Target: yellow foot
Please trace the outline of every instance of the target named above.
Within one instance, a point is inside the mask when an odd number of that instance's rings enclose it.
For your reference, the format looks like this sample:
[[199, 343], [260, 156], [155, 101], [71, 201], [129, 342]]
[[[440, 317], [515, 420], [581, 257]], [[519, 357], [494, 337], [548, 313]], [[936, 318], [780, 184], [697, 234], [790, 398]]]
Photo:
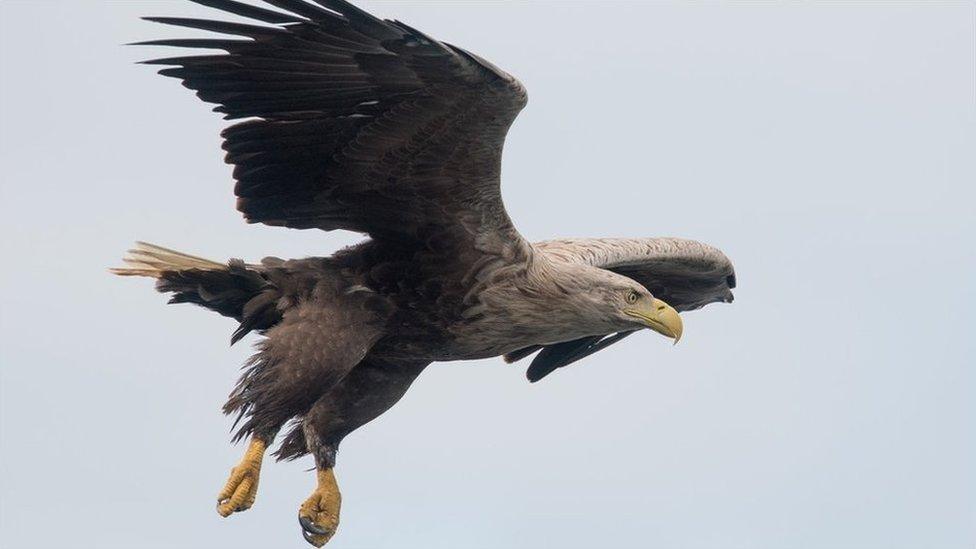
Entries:
[[341, 497], [333, 471], [330, 467], [329, 469], [319, 469], [317, 473], [318, 484], [316, 489], [308, 499], [301, 506], [299, 512], [299, 519], [305, 540], [317, 547], [321, 547], [332, 538], [338, 527], [341, 502]]
[[247, 510], [254, 504], [257, 493], [260, 470], [264, 452], [266, 448], [266, 443], [259, 439], [253, 438], [241, 462], [231, 470], [231, 474], [224, 487], [217, 497], [218, 502], [217, 511], [221, 516], [226, 517], [235, 512]]

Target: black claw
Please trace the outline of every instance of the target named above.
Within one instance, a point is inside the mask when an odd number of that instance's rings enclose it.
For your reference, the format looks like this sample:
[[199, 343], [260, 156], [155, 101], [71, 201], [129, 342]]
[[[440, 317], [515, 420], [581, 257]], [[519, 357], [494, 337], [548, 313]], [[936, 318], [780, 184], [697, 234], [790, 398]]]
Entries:
[[318, 546], [318, 544], [312, 539], [312, 535], [307, 532], [308, 531], [302, 530], [302, 534], [305, 541], [314, 546]]
[[[300, 524], [303, 530], [303, 536], [305, 532], [309, 532], [316, 535], [327, 535], [329, 531], [315, 524], [309, 519], [303, 516], [300, 516], [299, 519]], [[306, 541], [308, 538], [306, 535]]]

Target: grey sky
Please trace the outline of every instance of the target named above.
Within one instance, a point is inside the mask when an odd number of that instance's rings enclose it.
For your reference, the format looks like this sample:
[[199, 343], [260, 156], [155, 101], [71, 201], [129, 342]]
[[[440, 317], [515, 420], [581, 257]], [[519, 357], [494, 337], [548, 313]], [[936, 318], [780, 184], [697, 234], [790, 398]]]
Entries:
[[[974, 3], [681, 4], [677, 3], [362, 3], [378, 15], [401, 20], [490, 60], [522, 79], [531, 96], [506, 145], [503, 191], [509, 211], [526, 237], [675, 235], [700, 239], [722, 248], [737, 264], [737, 302], [685, 315], [685, 336], [677, 347], [649, 331], [529, 386], [522, 365], [504, 365], [500, 359], [433, 366], [394, 410], [346, 439], [336, 472], [344, 494], [343, 525], [330, 548], [360, 548], [972, 548], [976, 540], [976, 317], [976, 192], [976, 32]], [[138, 21], [138, 15], [204, 15], [213, 12], [185, 2], [37, 2], [2, 0], [0, 4], [0, 224], [3, 260], [0, 320], [0, 547], [303, 547], [295, 514], [314, 484], [310, 461], [266, 466], [256, 508], [224, 521], [213, 511], [215, 495], [243, 448], [228, 444], [229, 421], [218, 413], [254, 338], [227, 349], [233, 322], [189, 306], [167, 307], [148, 281], [114, 279], [105, 272], [137, 238], [213, 258], [324, 255], [360, 237], [247, 226], [234, 211], [230, 170], [222, 161], [218, 133], [225, 124], [185, 89], [132, 62], [163, 53], [119, 44], [185, 33]]]

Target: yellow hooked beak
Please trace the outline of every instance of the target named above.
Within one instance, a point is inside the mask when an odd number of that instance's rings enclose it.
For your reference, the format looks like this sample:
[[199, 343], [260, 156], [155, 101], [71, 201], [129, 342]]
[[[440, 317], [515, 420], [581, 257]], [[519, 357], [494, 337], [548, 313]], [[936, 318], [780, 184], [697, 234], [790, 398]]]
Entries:
[[650, 306], [640, 305], [636, 308], [623, 311], [629, 315], [638, 318], [649, 328], [661, 334], [674, 339], [675, 345], [681, 337], [683, 329], [683, 324], [681, 318], [676, 310], [665, 302], [655, 298], [650, 302]]

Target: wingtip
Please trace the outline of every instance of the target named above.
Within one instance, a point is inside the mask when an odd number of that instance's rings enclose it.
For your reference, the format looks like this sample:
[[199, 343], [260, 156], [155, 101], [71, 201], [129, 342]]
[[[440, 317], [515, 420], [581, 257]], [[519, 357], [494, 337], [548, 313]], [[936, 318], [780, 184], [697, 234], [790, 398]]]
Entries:
[[149, 46], [160, 45], [158, 40], [147, 40], [143, 41], [130, 42], [126, 43], [120, 45], [124, 46]]
[[234, 345], [250, 332], [250, 328], [245, 330], [243, 323], [231, 334], [230, 341], [230, 346]]

